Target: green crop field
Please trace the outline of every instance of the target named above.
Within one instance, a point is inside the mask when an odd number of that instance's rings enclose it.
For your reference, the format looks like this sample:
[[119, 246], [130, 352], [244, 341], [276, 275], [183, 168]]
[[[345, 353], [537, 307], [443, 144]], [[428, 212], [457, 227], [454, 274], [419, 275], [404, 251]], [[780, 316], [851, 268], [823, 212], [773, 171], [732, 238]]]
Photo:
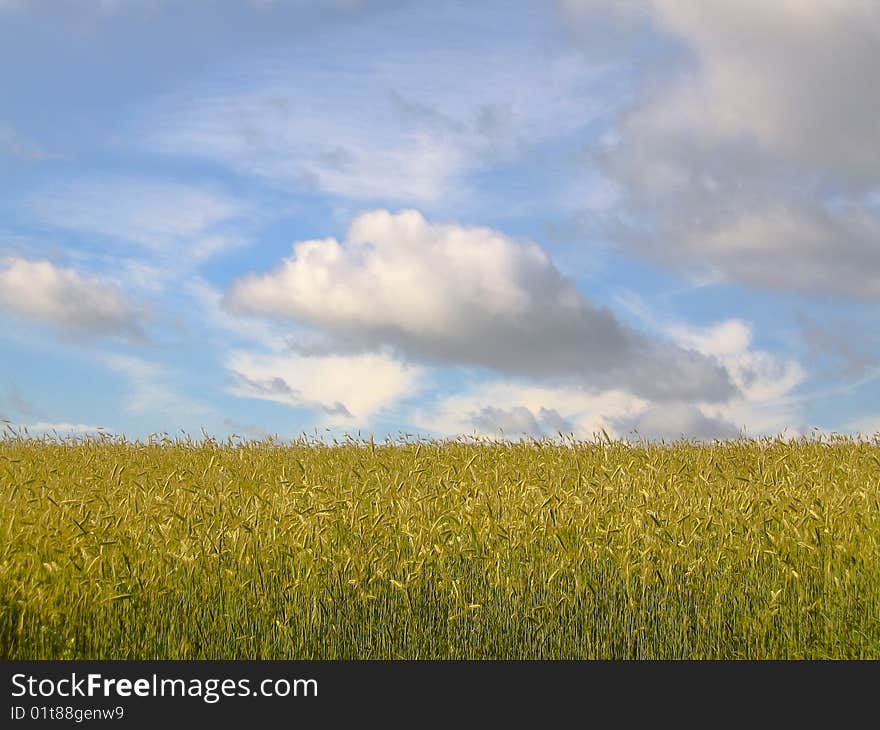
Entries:
[[87, 658], [880, 658], [880, 439], [744, 440], [709, 445], [539, 442], [281, 443], [99, 439], [64, 442], [13, 437], [0, 441], [0, 656], [5, 659]]

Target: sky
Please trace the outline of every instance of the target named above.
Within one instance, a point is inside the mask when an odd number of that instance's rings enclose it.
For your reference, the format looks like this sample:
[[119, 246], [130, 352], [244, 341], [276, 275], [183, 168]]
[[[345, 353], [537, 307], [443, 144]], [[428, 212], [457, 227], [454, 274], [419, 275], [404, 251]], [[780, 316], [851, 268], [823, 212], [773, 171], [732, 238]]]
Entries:
[[880, 6], [871, 0], [319, 0], [0, 0], [0, 418], [32, 434], [109, 432], [142, 439], [152, 434], [295, 438], [298, 434], [445, 437], [596, 436], [702, 440], [831, 432], [869, 435], [880, 431]]

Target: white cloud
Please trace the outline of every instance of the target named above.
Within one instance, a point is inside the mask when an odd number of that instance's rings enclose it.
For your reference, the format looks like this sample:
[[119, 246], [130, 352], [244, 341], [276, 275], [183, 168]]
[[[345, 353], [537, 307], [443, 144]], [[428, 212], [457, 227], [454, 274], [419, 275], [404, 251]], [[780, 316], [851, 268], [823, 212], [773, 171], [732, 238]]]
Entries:
[[700, 403], [699, 411], [707, 417], [734, 424], [736, 428], [751, 436], [780, 434], [784, 431], [789, 435], [799, 435], [806, 430], [805, 411], [806, 402], [792, 396], [792, 392], [806, 381], [807, 373], [798, 362], [765, 352], [745, 351], [724, 361], [740, 389], [741, 395], [723, 404]]
[[374, 353], [346, 356], [338, 355], [320, 356], [269, 354], [235, 350], [228, 358], [227, 366], [236, 378], [231, 392], [238, 396], [272, 401], [295, 407], [310, 409], [319, 414], [323, 424], [348, 426], [365, 424], [382, 411], [415, 392], [421, 377], [420, 369], [400, 363], [385, 355]]
[[733, 141], [746, 138], [777, 155], [849, 175], [863, 172], [875, 180], [880, 158], [880, 95], [874, 78], [880, 64], [880, 7], [872, 0], [774, 0], [646, 0], [565, 0], [566, 7], [587, 22], [593, 12], [612, 12], [630, 21], [651, 22], [659, 30], [683, 41], [695, 55], [693, 68], [658, 93], [656, 99], [637, 114], [632, 124], [663, 134], [697, 134], [699, 142]]
[[413, 358], [436, 362], [488, 367], [502, 372], [575, 378], [596, 385], [631, 387], [640, 394], [663, 398], [699, 395], [709, 400], [726, 398], [734, 392], [726, 372], [710, 357], [650, 339], [622, 325], [609, 310], [596, 307], [578, 292], [575, 283], [561, 274], [545, 251], [533, 243], [512, 239], [492, 229], [428, 223], [417, 211], [396, 214], [379, 210], [356, 217], [343, 243], [331, 238], [295, 243], [293, 255], [268, 274], [247, 276], [235, 282], [228, 297], [232, 311], [292, 320], [332, 334], [347, 348], [373, 349], [386, 344]]
[[593, 391], [580, 387], [552, 387], [518, 381], [495, 381], [472, 386], [464, 392], [444, 397], [413, 410], [409, 420], [418, 428], [436, 435], [471, 434], [517, 438], [523, 435], [540, 436], [572, 435], [579, 439], [593, 439], [604, 432], [615, 438], [677, 439], [681, 438], [718, 439], [732, 438], [744, 433], [751, 435], [777, 434], [790, 425], [783, 419], [791, 415], [789, 411], [781, 413], [778, 403], [772, 409], [764, 402], [736, 400], [724, 407], [685, 401], [659, 403], [639, 397], [620, 389]]
[[740, 0], [734, 4], [723, 0], [661, 0], [655, 3], [664, 28], [686, 39], [699, 54], [700, 75], [688, 80], [653, 113], [658, 123], [683, 121], [709, 135], [733, 140], [747, 134], [769, 151], [813, 166], [851, 174], [865, 173], [875, 180], [880, 159], [880, 98], [875, 75], [880, 67], [880, 6], [871, 0], [778, 0], [772, 3], [755, 0]]
[[603, 429], [611, 435], [618, 435], [614, 423], [643, 412], [649, 403], [618, 388], [595, 393], [579, 387], [553, 387], [514, 381], [493, 381], [474, 385], [464, 392], [444, 397], [414, 410], [409, 419], [416, 427], [432, 434], [445, 435], [472, 434], [515, 438], [525, 434], [536, 436], [574, 433], [576, 438], [591, 439]]
[[828, 292], [874, 298], [880, 296], [880, 250], [876, 245], [880, 222], [869, 196], [880, 184], [880, 88], [875, 80], [880, 68], [880, 6], [872, 0], [775, 0], [647, 0], [568, 0], [563, 4], [584, 25], [611, 16], [623, 25], [652, 30], [680, 43], [689, 56], [669, 54], [667, 64], [654, 58], [638, 103], [621, 119], [616, 142], [598, 154], [603, 169], [623, 190], [622, 216], [609, 232], [644, 255], [678, 268], [738, 280], [758, 287], [811, 293]]
[[246, 204], [210, 189], [176, 182], [136, 178], [108, 177], [52, 184], [27, 200], [27, 207], [43, 221], [57, 228], [131, 243], [174, 258], [180, 264], [186, 261], [203, 259], [239, 241], [233, 223], [248, 211]]
[[679, 403], [660, 406], [651, 406], [633, 418], [623, 419], [617, 422], [617, 429], [628, 438], [655, 440], [667, 440], [692, 439], [707, 440], [735, 438], [744, 434], [745, 429], [738, 428], [734, 422], [722, 416], [707, 415], [704, 409], [694, 405]]
[[751, 401], [766, 401], [786, 395], [805, 380], [807, 374], [800, 363], [793, 359], [786, 359], [773, 353], [752, 349], [752, 328], [741, 320], [731, 319], [703, 328], [674, 323], [665, 327], [666, 332], [683, 346], [693, 347], [704, 354], [716, 356], [724, 363], [738, 387], [740, 396]]
[[791, 436], [803, 430], [803, 402], [791, 397], [794, 391], [807, 380], [807, 372], [797, 360], [753, 348], [753, 328], [741, 320], [731, 319], [705, 327], [697, 327], [676, 322], [662, 322], [651, 316], [646, 308], [635, 301], [631, 310], [654, 327], [664, 332], [681, 345], [715, 357], [722, 363], [736, 385], [738, 395], [723, 403], [696, 402], [691, 404], [699, 410], [691, 415], [695, 418], [704, 417], [720, 423], [727, 423], [749, 435], [778, 434], [786, 428]]
[[232, 315], [222, 305], [223, 293], [201, 280], [195, 280], [186, 285], [186, 293], [192, 300], [199, 320], [217, 332], [217, 345], [228, 351], [231, 337], [245, 344], [243, 348], [230, 351], [224, 363], [235, 379], [230, 391], [240, 397], [266, 400], [313, 411], [321, 424], [348, 427], [366, 425], [401, 400], [417, 392], [424, 379], [424, 370], [398, 361], [383, 353], [338, 354], [319, 333], [291, 330], [290, 324]]
[[698, 328], [678, 323], [666, 327], [672, 336], [684, 346], [691, 347], [705, 353], [717, 356], [727, 356], [736, 355], [747, 350], [751, 343], [752, 337], [752, 330], [745, 322], [735, 319], [731, 319], [706, 328]]
[[689, 233], [682, 241], [692, 255], [700, 256], [731, 277], [769, 288], [778, 286], [803, 292], [834, 291], [845, 287], [847, 295], [871, 298], [880, 297], [880, 248], [875, 244], [880, 238], [880, 218], [862, 211], [838, 214], [787, 207], [744, 212], [707, 230]]
[[800, 362], [794, 358], [755, 348], [753, 326], [739, 319], [728, 319], [705, 326], [697, 326], [672, 319], [664, 319], [636, 295], [630, 292], [617, 296], [618, 304], [653, 332], [669, 338], [683, 348], [691, 349], [717, 361], [728, 374], [735, 386], [735, 394], [727, 400], [711, 402], [698, 396], [662, 403], [655, 399], [647, 401], [639, 411], [617, 420], [614, 425], [618, 432], [626, 433], [634, 429], [642, 436], [650, 438], [676, 438], [683, 435], [704, 438], [726, 438], [742, 433], [751, 436], [780, 434], [797, 435], [806, 430], [804, 407], [814, 396], [796, 394], [797, 389], [806, 382], [808, 374]]
[[0, 259], [0, 309], [21, 316], [49, 323], [58, 327], [67, 334], [86, 335], [112, 334], [136, 337], [140, 332], [137, 310], [116, 283], [97, 277], [84, 275], [72, 269], [58, 267], [48, 261], [33, 261], [18, 257]]
[[704, 328], [675, 323], [669, 324], [657, 323], [646, 310], [640, 313], [636, 302], [629, 301], [630, 308], [685, 347], [693, 347], [707, 356], [717, 357], [729, 371], [739, 393], [728, 401], [713, 403], [694, 398], [664, 401], [641, 397], [621, 388], [598, 389], [581, 386], [550, 386], [517, 380], [499, 380], [473, 385], [464, 392], [446, 396], [416, 409], [410, 414], [410, 421], [420, 429], [440, 435], [473, 434], [508, 437], [571, 434], [578, 438], [591, 439], [603, 430], [615, 438], [636, 436], [653, 440], [686, 438], [723, 439], [745, 434], [751, 436], [780, 434], [797, 435], [805, 430], [802, 411], [804, 400], [791, 395], [807, 376], [799, 363], [751, 347], [752, 329], [741, 320], [729, 320]]
[[736, 280], [770, 290], [781, 289], [805, 294], [838, 293], [854, 298], [875, 299], [880, 296], [880, 249], [875, 244], [880, 234], [880, 217], [861, 209], [848, 207], [838, 211], [828, 210], [823, 204], [813, 207], [804, 203], [774, 204], [771, 191], [765, 200], [734, 194], [722, 204], [682, 191], [678, 198], [671, 192], [658, 210], [646, 207], [657, 227], [650, 230], [643, 228], [617, 229], [620, 239], [653, 258], [663, 257], [663, 264], [698, 273], [711, 282]]
[[67, 436], [86, 435], [96, 435], [103, 432], [108, 433], [103, 427], [84, 424], [80, 424], [64, 422], [35, 422], [33, 423], [10, 423], [9, 427], [15, 432], [23, 434], [38, 435], [57, 435], [63, 437]]

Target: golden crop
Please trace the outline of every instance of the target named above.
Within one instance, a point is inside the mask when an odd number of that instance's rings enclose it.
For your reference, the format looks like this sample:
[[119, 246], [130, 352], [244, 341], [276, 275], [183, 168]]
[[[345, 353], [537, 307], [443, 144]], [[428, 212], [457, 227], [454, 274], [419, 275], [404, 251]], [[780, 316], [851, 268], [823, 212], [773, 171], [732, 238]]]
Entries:
[[106, 438], [69, 441], [13, 437], [0, 441], [0, 658], [880, 658], [880, 441], [844, 439], [733, 441], [710, 445], [467, 441], [439, 442], [252, 443], [155, 439], [145, 443]]

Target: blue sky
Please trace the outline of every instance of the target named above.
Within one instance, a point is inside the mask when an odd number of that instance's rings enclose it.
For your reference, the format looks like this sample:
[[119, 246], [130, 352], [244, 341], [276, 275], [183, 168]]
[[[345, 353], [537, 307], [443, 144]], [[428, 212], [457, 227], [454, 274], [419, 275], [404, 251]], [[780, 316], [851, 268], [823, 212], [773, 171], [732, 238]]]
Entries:
[[153, 432], [290, 437], [306, 433], [573, 435], [587, 439], [599, 430], [657, 438], [880, 431], [880, 94], [880, 8], [866, 0], [564, 0], [485, 2], [378, 0], [216, 0], [0, 0], [0, 359], [0, 417], [33, 433], [106, 430], [141, 438]]

